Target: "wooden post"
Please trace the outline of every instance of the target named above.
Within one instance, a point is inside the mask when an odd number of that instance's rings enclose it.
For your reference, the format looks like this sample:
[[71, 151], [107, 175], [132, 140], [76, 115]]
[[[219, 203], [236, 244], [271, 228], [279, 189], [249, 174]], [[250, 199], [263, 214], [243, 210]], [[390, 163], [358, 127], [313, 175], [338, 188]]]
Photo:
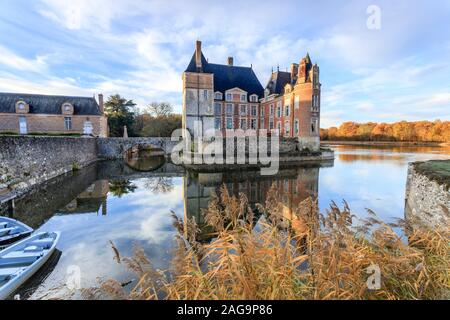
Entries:
[[12, 199], [7, 202], [7, 213], [10, 218], [13, 218], [14, 217], [15, 205], [14, 199]]

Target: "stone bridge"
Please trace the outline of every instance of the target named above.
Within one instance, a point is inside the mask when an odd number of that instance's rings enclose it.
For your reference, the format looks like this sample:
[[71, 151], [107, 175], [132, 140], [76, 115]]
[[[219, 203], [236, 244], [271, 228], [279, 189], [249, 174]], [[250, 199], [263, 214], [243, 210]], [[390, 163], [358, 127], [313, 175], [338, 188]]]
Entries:
[[170, 155], [173, 149], [179, 142], [172, 142], [170, 138], [141, 137], [143, 138], [97, 138], [98, 156], [99, 158], [108, 159], [119, 159], [124, 157], [127, 151], [133, 148], [138, 147], [150, 147], [156, 150], [163, 151], [165, 156]]

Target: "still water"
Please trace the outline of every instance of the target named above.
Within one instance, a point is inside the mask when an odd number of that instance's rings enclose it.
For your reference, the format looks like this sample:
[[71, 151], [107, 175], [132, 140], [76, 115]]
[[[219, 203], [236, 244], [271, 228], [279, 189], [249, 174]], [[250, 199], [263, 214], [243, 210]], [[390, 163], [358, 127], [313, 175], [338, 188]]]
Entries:
[[[337, 159], [332, 163], [316, 166], [282, 169], [276, 177], [262, 177], [256, 172], [197, 174], [187, 172], [158, 158], [130, 162], [126, 164], [122, 161], [102, 162], [80, 171], [57, 178], [17, 202], [14, 217], [41, 231], [62, 231], [62, 236], [58, 248], [61, 252], [22, 293], [27, 297], [41, 298], [51, 292], [50, 297], [60, 297], [67, 292], [62, 287], [67, 283], [78, 284], [72, 280], [80, 275], [81, 287], [86, 288], [96, 285], [98, 280], [113, 278], [127, 284], [134, 277], [121, 265], [116, 263], [110, 241], [119, 249], [122, 257], [131, 256], [134, 244], [143, 247], [156, 268], [165, 269], [170, 260], [176, 232], [172, 225], [171, 212], [183, 218], [195, 217], [201, 228], [203, 223], [200, 209], [206, 207], [212, 192], [216, 192], [224, 183], [232, 193], [245, 192], [251, 204], [264, 203], [265, 195], [274, 183], [285, 203], [295, 204], [309, 197], [318, 197], [321, 211], [326, 210], [332, 200], [340, 205], [345, 198], [354, 214], [361, 217], [366, 215], [366, 208], [370, 208], [386, 221], [403, 217], [408, 162], [435, 159], [450, 159], [450, 148], [432, 147], [379, 147], [333, 146]], [[203, 241], [209, 241], [208, 229], [203, 227], [204, 232], [200, 236]]]

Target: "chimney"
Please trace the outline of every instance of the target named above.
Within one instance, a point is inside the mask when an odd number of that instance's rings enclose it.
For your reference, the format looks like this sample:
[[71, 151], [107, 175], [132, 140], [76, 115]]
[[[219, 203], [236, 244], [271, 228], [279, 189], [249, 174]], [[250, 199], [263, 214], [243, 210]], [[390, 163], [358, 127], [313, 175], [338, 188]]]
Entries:
[[292, 64], [291, 65], [290, 73], [291, 71], [291, 77], [292, 81], [295, 81], [297, 79], [299, 66], [299, 65], [294, 63]]
[[103, 94], [99, 94], [98, 97], [99, 103], [100, 113], [103, 114], [104, 114], [104, 99]]
[[234, 61], [233, 57], [228, 57], [228, 66], [233, 66], [234, 65]]
[[196, 60], [196, 67], [199, 69], [203, 68], [202, 67], [202, 43], [201, 41], [197, 41], [196, 44], [196, 56], [195, 54]]
[[307, 75], [306, 74], [307, 70], [306, 69], [306, 60], [305, 58], [301, 60], [300, 65], [298, 69], [298, 81], [299, 83], [303, 83], [306, 82]]

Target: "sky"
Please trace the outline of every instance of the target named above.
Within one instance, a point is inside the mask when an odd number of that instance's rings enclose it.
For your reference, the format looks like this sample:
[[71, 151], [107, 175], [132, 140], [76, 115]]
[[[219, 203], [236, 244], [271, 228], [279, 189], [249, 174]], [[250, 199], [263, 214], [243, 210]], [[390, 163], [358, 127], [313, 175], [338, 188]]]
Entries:
[[293, 63], [297, 63], [308, 53], [321, 68], [322, 96], [322, 127], [336, 126], [345, 121], [365, 122], [370, 121], [383, 122], [427, 120], [450, 120], [450, 0], [413, 0], [379, 1], [375, 0], [257, 1], [225, 1], [77, 0], [1, 0], [0, 5], [0, 92], [10, 92], [86, 96], [101, 93], [106, 95], [119, 94], [136, 102], [140, 109], [152, 102], [171, 102], [177, 112], [181, 112], [182, 74], [193, 55], [196, 40], [202, 40], [204, 53], [210, 62], [225, 64], [228, 56], [233, 56], [235, 65], [252, 66], [262, 84], [266, 85], [272, 69], [285, 71]]

